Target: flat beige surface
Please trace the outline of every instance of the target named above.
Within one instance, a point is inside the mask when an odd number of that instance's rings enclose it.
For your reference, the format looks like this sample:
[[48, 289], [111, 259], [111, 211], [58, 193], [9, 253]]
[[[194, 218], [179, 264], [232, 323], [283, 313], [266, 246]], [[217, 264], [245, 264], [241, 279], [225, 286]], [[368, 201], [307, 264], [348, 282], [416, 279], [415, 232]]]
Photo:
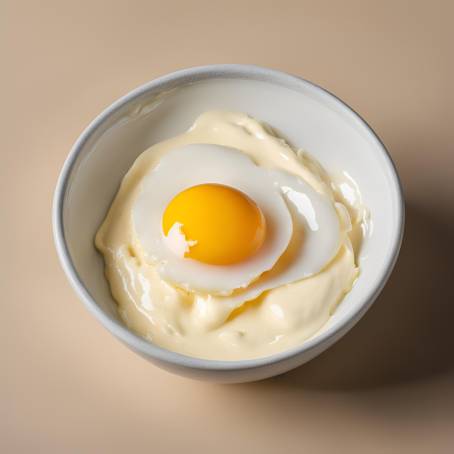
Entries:
[[[1, 107], [0, 190], [1, 212], [1, 294], [0, 452], [86, 453], [243, 453], [250, 452], [449, 453], [454, 447], [454, 328], [453, 225], [454, 220], [453, 11], [452, 2], [353, 2], [293, 1], [118, 2], [111, 1], [2, 1], [0, 5]], [[142, 83], [170, 71], [189, 66], [223, 62], [253, 63], [292, 72], [321, 84], [348, 102], [372, 124], [389, 148], [401, 173], [408, 202], [407, 232], [400, 260], [390, 283], [371, 311], [343, 340], [311, 363], [282, 377], [255, 384], [226, 386], [194, 382], [164, 373], [126, 349], [98, 324], [78, 301], [59, 267], [51, 238], [50, 215], [51, 197], [58, 172], [74, 140], [90, 120], [112, 101]]]

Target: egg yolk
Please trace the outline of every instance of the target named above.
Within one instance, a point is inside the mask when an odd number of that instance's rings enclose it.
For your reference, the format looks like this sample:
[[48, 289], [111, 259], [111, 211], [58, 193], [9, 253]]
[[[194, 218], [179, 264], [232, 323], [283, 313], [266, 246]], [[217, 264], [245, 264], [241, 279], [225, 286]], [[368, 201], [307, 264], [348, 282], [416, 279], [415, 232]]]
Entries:
[[205, 263], [215, 265], [229, 265], [241, 262], [250, 257], [259, 249], [265, 240], [266, 230], [266, 224], [265, 219], [259, 207], [247, 196], [239, 190], [221, 184], [202, 184], [187, 189], [181, 192], [170, 201], [163, 215], [162, 222], [163, 231], [166, 236], [175, 223], [180, 223], [182, 232], [191, 246], [184, 256]]

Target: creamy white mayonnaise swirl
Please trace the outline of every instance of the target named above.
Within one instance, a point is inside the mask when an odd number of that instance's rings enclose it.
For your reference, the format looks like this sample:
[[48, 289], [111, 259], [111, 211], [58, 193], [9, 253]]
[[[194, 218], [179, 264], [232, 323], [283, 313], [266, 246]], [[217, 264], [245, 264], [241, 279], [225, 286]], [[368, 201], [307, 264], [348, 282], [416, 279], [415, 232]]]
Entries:
[[[294, 150], [269, 127], [242, 113], [214, 111], [202, 114], [188, 131], [176, 137], [154, 145], [139, 156], [124, 178], [106, 218], [96, 236], [96, 247], [104, 255], [106, 276], [121, 317], [129, 328], [157, 345], [186, 355], [209, 359], [236, 360], [267, 356], [299, 345], [322, 328], [346, 293], [350, 291], [359, 271], [356, 262], [365, 223], [365, 210], [356, 184], [345, 175], [329, 176], [315, 160], [300, 150]], [[222, 303], [222, 299], [210, 295], [189, 293], [175, 287], [161, 279], [154, 265], [145, 262], [141, 256], [141, 249], [132, 225], [132, 206], [140, 191], [140, 184], [145, 175], [151, 171], [168, 151], [185, 145], [198, 143], [218, 144], [237, 149], [251, 157], [257, 165], [267, 168], [284, 170], [301, 178], [319, 192], [330, 198], [336, 207], [341, 227], [345, 233], [337, 255], [317, 274], [290, 284], [272, 289], [234, 309]]]

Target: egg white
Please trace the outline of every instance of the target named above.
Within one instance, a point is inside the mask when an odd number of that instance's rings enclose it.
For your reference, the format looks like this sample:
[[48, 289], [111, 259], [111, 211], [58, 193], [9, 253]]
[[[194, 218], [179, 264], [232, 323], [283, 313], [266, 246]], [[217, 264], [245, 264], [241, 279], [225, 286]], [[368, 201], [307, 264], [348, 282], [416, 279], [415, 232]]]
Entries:
[[[132, 213], [133, 227], [141, 250], [146, 261], [157, 265], [158, 272], [163, 279], [188, 291], [209, 293], [216, 295], [230, 295], [235, 289], [244, 288], [273, 266], [286, 249], [292, 236], [293, 226], [291, 215], [281, 193], [280, 188], [274, 185], [267, 172], [259, 167], [246, 155], [236, 150], [217, 145], [191, 144], [168, 152], [154, 169], [144, 177], [140, 193], [133, 206]], [[267, 232], [265, 242], [257, 253], [244, 262], [227, 266], [221, 266], [205, 264], [192, 259], [184, 258], [174, 253], [162, 231], [162, 216], [168, 204], [178, 193], [190, 187], [207, 183], [217, 183], [233, 187], [248, 195], [260, 208], [266, 220]]]
[[[227, 307], [234, 308], [270, 289], [306, 278], [320, 271], [336, 254], [341, 243], [341, 231], [338, 215], [332, 202], [327, 196], [316, 191], [302, 179], [281, 170], [272, 170], [259, 167], [246, 155], [236, 150], [218, 145], [192, 144], [168, 152], [154, 169], [143, 178], [141, 191], [133, 206], [132, 215], [134, 229], [145, 260], [157, 265], [158, 272], [163, 279], [188, 291], [208, 293], [222, 300]], [[258, 204], [265, 216], [267, 223], [267, 239], [258, 253], [243, 263], [226, 266], [210, 265], [176, 255], [162, 232], [162, 215], [170, 200], [181, 191], [189, 187], [205, 183], [215, 183], [228, 185], [242, 191]]]

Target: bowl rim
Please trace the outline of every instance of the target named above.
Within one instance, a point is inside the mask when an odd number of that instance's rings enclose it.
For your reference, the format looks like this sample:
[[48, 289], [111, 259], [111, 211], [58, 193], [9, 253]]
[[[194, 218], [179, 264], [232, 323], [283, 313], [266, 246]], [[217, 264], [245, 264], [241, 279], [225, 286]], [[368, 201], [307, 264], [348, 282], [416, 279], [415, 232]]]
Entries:
[[[138, 353], [159, 361], [186, 368], [215, 371], [229, 371], [253, 369], [288, 360], [319, 347], [318, 353], [327, 348], [356, 324], [374, 302], [386, 283], [396, 263], [402, 241], [404, 229], [405, 207], [402, 186], [394, 163], [382, 141], [364, 119], [341, 99], [318, 85], [305, 79], [277, 70], [254, 65], [234, 64], [215, 64], [179, 70], [152, 80], [131, 91], [111, 104], [90, 123], [75, 142], [63, 165], [54, 194], [52, 210], [52, 223], [54, 240], [58, 256], [62, 267], [75, 292], [87, 308], [104, 327]], [[174, 352], [153, 344], [129, 330], [125, 325], [102, 310], [83, 283], [74, 266], [65, 237], [63, 212], [69, 180], [78, 157], [87, 141], [110, 117], [127, 104], [147, 93], [161, 91], [199, 81], [219, 78], [249, 79], [269, 82], [283, 87], [309, 91], [320, 97], [335, 103], [350, 120], [366, 132], [384, 158], [393, 180], [393, 189], [397, 202], [397, 228], [392, 233], [390, 240], [392, 247], [382, 277], [372, 285], [356, 310], [337, 323], [329, 327], [315, 338], [310, 338], [299, 346], [268, 356], [244, 360], [213, 360], [193, 357]]]

